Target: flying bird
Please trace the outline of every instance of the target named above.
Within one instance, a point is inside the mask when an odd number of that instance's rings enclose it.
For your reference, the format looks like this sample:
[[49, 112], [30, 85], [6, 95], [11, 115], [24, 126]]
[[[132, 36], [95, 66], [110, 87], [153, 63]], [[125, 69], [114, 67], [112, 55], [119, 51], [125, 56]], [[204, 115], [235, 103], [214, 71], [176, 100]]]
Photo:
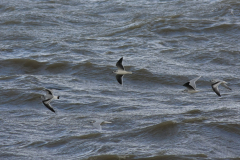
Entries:
[[113, 122], [106, 121], [99, 119], [97, 120], [92, 121], [89, 123], [92, 123], [94, 127], [98, 129], [98, 130], [102, 130], [102, 126], [100, 125], [108, 123], [112, 123]]
[[125, 69], [122, 64], [123, 58], [123, 57], [119, 59], [119, 60], [116, 64], [116, 65], [118, 69], [118, 70], [112, 72], [116, 74], [116, 78], [119, 83], [122, 84], [123, 84], [123, 76], [126, 74], [132, 74], [132, 72], [126, 71], [125, 70]]
[[191, 93], [194, 93], [199, 92], [196, 88], [196, 82], [201, 76], [198, 77], [193, 79], [184, 84], [183, 86], [187, 87], [186, 91], [185, 89], [184, 91]]
[[230, 90], [233, 90], [228, 86], [226, 85], [229, 84], [225, 81], [217, 79], [212, 79], [211, 82], [214, 83], [218, 82], [222, 82], [221, 85], [226, 88]]
[[212, 80], [211, 81], [212, 84], [211, 85], [213, 90], [217, 95], [221, 97], [218, 87], [220, 84], [226, 88], [230, 90], [233, 90], [225, 84], [227, 84], [227, 82], [221, 80], [215, 79], [214, 79]]
[[52, 91], [49, 89], [45, 89], [46, 93], [46, 95], [42, 95], [41, 97], [43, 101], [42, 101], [45, 106], [50, 110], [55, 113], [55, 111], [52, 107], [50, 103], [51, 101], [55, 99], [59, 99], [61, 97], [59, 96], [54, 96]]

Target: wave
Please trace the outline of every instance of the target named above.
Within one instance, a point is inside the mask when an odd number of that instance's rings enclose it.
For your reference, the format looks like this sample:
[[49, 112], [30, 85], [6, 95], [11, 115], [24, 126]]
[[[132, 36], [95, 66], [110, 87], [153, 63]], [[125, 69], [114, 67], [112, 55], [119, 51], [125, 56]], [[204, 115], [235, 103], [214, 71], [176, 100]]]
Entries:
[[187, 111], [186, 114], [201, 114], [202, 112], [202, 111], [198, 109], [194, 109], [194, 110]]
[[205, 121], [203, 120], [207, 120], [207, 118], [206, 117], [197, 117], [195, 118], [185, 119], [181, 122], [188, 123], [197, 123]]
[[138, 29], [144, 27], [146, 25], [147, 25], [148, 22], [147, 21], [143, 21], [141, 22], [131, 23], [131, 24], [121, 27], [118, 28], [113, 31], [108, 31], [111, 32], [104, 35], [102, 36], [109, 37], [113, 37], [117, 35], [124, 34], [126, 34], [131, 31], [135, 29]]
[[97, 138], [97, 137], [101, 136], [101, 133], [90, 133], [90, 134], [78, 136], [73, 136], [62, 138], [61, 138], [57, 140], [52, 141], [45, 144], [43, 145], [46, 147], [56, 147], [67, 144], [68, 143], [70, 143], [70, 141], [82, 140], [87, 139]]
[[213, 25], [212, 25], [208, 27], [203, 28], [202, 30], [205, 31], [216, 31], [214, 32], [219, 31], [219, 32], [222, 31], [229, 31], [233, 32], [234, 30], [238, 30], [240, 29], [239, 25], [230, 23], [228, 24], [229, 23], [225, 23], [219, 24], [218, 23]]
[[[133, 74], [128, 78], [134, 81], [134, 83], [140, 82], [141, 83], [154, 83], [166, 85], [179, 85], [179, 80], [183, 79], [184, 77], [179, 75], [175, 75], [163, 73], [159, 74], [161, 75], [155, 74], [146, 69], [140, 69], [135, 71], [134, 70]], [[184, 80], [183, 82], [185, 82]]]
[[97, 156], [93, 156], [86, 159], [84, 160], [129, 160], [134, 159], [135, 156], [133, 155], [123, 155], [125, 156], [117, 155], [99, 155]]
[[210, 125], [218, 128], [219, 129], [223, 130], [227, 132], [232, 133], [239, 135], [240, 135], [240, 125], [238, 124], [223, 124], [215, 123], [211, 123]]
[[26, 73], [30, 73], [38, 71], [47, 63], [43, 62], [39, 62], [35, 60], [29, 59], [9, 59], [5, 60], [1, 60], [1, 63], [0, 68], [5, 72], [3, 73], [9, 74], [13, 74]]
[[55, 73], [69, 73], [69, 71], [74, 73], [77, 75], [81, 75], [85, 73], [89, 73], [100, 74], [107, 72], [111, 73], [110, 66], [99, 66], [90, 62], [85, 62], [76, 64], [65, 61], [52, 63], [46, 62], [40, 62], [36, 60], [30, 59], [7, 59], [5, 60], [1, 60], [0, 62], [0, 66], [1, 70], [5, 71], [5, 73], [12, 74], [17, 73], [15, 74], [24, 73], [35, 73], [45, 71]]
[[234, 66], [235, 64], [234, 59], [228, 59], [225, 57], [216, 57], [214, 58], [209, 62], [221, 65], [225, 65], [228, 66], [233, 64]]
[[159, 160], [159, 159], [163, 160], [167, 160], [176, 159], [181, 160], [192, 159], [207, 158], [208, 156], [204, 154], [193, 154], [191, 155], [160, 155], [151, 157], [143, 158], [138, 157], [135, 155], [123, 155], [125, 156], [117, 155], [103, 155], [93, 156], [86, 159], [84, 160]]
[[63, 72], [63, 73], [69, 70], [70, 68], [71, 70], [71, 67], [69, 63], [67, 62], [58, 62], [56, 63], [50, 64], [46, 66], [46, 70], [50, 72], [56, 72], [60, 73]]
[[14, 106], [21, 104], [27, 104], [29, 105], [34, 104], [32, 105], [36, 104], [36, 100], [41, 100], [40, 97], [41, 95], [33, 91], [32, 93], [27, 92], [27, 90], [21, 89], [5, 89], [0, 95], [3, 99], [1, 102], [2, 104], [11, 105], [16, 105]]
[[146, 131], [149, 132], [156, 132], [168, 129], [170, 129], [177, 126], [177, 123], [173, 121], [166, 121], [161, 123], [148, 127], [147, 127], [141, 130], [144, 132]]
[[152, 126], [146, 127], [142, 129], [141, 129], [135, 133], [137, 135], [144, 138], [144, 139], [149, 138], [154, 141], [159, 140], [160, 138], [160, 140], [169, 138], [177, 134], [178, 132], [178, 124], [176, 122], [172, 121], [166, 121]]

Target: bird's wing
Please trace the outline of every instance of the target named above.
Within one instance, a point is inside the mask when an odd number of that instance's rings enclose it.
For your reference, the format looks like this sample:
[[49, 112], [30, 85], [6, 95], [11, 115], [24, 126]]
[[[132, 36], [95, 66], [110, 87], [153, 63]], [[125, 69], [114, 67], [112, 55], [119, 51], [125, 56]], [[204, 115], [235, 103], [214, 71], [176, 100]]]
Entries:
[[116, 75], [116, 78], [119, 83], [122, 84], [123, 80], [123, 76], [125, 75]]
[[118, 62], [117, 61], [116, 65], [119, 70], [125, 70], [122, 64], [123, 57], [121, 58], [120, 58]]
[[189, 85], [193, 87], [195, 91], [196, 89], [196, 82], [201, 76], [198, 77], [193, 79], [189, 81]]
[[226, 83], [221, 83], [221, 85], [230, 90], [232, 90], [229, 86], [228, 87]]
[[55, 111], [50, 104], [50, 103], [52, 100], [53, 99], [48, 99], [43, 101], [42, 101], [45, 106], [50, 110], [53, 112], [55, 112]]
[[45, 89], [46, 93], [50, 95], [53, 95], [52, 91], [49, 89]]
[[93, 126], [99, 130], [103, 130], [102, 129], [101, 125], [102, 121], [97, 121], [93, 123]]
[[221, 97], [218, 87], [222, 82], [217, 82], [211, 85], [213, 90], [217, 95]]
[[189, 86], [190, 82], [188, 82], [183, 85], [184, 86], [186, 87], [190, 90], [195, 90], [190, 84]]

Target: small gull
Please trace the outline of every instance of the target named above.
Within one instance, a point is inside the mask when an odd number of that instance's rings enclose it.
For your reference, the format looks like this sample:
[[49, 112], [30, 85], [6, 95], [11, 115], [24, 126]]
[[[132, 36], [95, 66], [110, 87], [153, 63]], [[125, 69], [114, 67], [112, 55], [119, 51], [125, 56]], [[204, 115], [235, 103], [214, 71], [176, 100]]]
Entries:
[[55, 112], [55, 111], [50, 104], [51, 101], [55, 99], [59, 99], [60, 96], [54, 96], [52, 91], [49, 89], [45, 89], [46, 93], [46, 95], [42, 95], [41, 97], [43, 101], [42, 101], [45, 106], [50, 110], [53, 112]]
[[230, 90], [232, 89], [230, 88], [226, 85], [228, 83], [226, 82], [221, 80], [215, 79], [211, 80], [212, 85], [211, 83], [211, 85], [213, 90], [217, 95], [221, 97], [218, 87], [220, 84], [226, 88]]
[[226, 85], [229, 84], [225, 81], [217, 79], [212, 79], [211, 82], [214, 83], [218, 82], [222, 82], [221, 85], [226, 88], [230, 90], [233, 90], [228, 86]]
[[126, 74], [132, 74], [132, 72], [126, 71], [125, 70], [125, 69], [122, 64], [123, 57], [121, 58], [120, 59], [116, 64], [116, 65], [118, 69], [119, 70], [115, 71], [112, 72], [116, 74], [116, 78], [119, 83], [122, 84], [123, 82], [123, 76]]
[[195, 93], [200, 91], [196, 90], [196, 82], [201, 76], [198, 77], [193, 79], [183, 85], [184, 86], [188, 88], [185, 90], [184, 91], [191, 93]]
[[92, 123], [94, 127], [98, 129], [98, 130], [102, 130], [102, 126], [100, 125], [108, 123], [112, 123], [113, 122], [106, 121], [99, 119], [89, 122]]
[[233, 9], [229, 9], [230, 12], [233, 16], [234, 14], [234, 10]]

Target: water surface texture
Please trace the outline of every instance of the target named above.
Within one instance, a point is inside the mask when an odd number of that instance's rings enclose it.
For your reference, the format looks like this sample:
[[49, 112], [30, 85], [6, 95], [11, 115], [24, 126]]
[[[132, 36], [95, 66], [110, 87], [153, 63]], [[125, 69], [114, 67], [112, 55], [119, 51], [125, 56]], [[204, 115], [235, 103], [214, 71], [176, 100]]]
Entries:
[[[240, 97], [239, 93], [240, 87], [240, 53], [240, 0], [116, 0], [112, 1], [106, 0], [0, 0], [0, 124], [0, 159], [72, 159], [95, 160], [119, 160], [198, 159], [240, 159], [240, 114], [239, 109]], [[43, 88], [55, 88], [54, 94], [60, 96], [59, 100], [51, 102], [56, 114], [47, 109], [42, 103], [40, 96], [44, 93]], [[116, 63], [122, 56], [125, 69], [134, 73], [124, 76], [123, 86], [119, 85], [112, 71], [116, 70]], [[212, 90], [210, 82], [214, 77], [229, 82], [232, 91], [219, 87], [222, 97], [218, 97]], [[192, 94], [182, 92], [185, 88], [182, 84], [198, 76], [202, 76], [197, 83], [198, 93]], [[103, 119], [113, 123], [102, 125], [102, 132], [94, 128], [90, 122], [95, 119]]]

